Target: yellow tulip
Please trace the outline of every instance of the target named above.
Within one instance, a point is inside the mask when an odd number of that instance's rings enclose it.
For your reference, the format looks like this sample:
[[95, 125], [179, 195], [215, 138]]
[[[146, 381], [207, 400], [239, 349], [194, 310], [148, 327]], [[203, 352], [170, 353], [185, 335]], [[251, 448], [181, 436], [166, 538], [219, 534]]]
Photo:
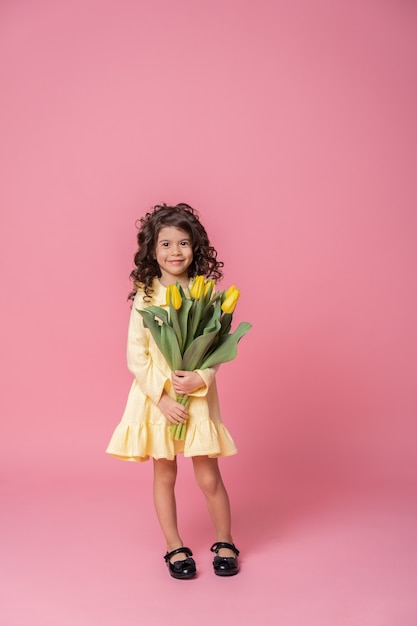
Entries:
[[194, 278], [190, 289], [190, 294], [192, 298], [196, 299], [200, 299], [204, 291], [205, 282], [205, 278], [203, 275], [199, 275]]
[[225, 293], [225, 298], [228, 298], [233, 292], [237, 290], [237, 288], [233, 285], [229, 287], [229, 288]]
[[169, 306], [171, 303], [175, 310], [179, 310], [182, 305], [182, 300], [180, 292], [176, 285], [168, 285], [166, 293], [166, 304]]
[[213, 290], [215, 284], [213, 280], [207, 280], [206, 284], [205, 282], [204, 292], [204, 296], [206, 297], [211, 287], [212, 291]]
[[235, 286], [231, 286], [227, 291], [225, 295], [225, 299], [221, 307], [222, 311], [226, 313], [231, 314], [234, 312], [236, 305], [240, 295], [240, 291]]

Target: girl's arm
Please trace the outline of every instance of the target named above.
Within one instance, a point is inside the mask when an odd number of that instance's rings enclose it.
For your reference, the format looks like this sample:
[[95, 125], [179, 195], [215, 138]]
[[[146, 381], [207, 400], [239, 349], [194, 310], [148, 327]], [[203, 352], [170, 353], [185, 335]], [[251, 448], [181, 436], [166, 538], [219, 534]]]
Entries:
[[177, 370], [172, 374], [172, 381], [174, 389], [176, 393], [192, 395], [192, 396], [203, 397], [207, 394], [208, 390], [214, 379], [218, 366], [211, 368], [207, 368], [203, 370], [196, 370], [191, 372], [187, 371]]
[[165, 388], [170, 387], [170, 379], [160, 370], [155, 366], [149, 355], [149, 351], [148, 338], [140, 314], [136, 311], [136, 307], [140, 308], [142, 303], [139, 294], [135, 298], [132, 308], [128, 330], [127, 355], [127, 362], [128, 368], [134, 375], [143, 392], [149, 397], [154, 404], [158, 405]]

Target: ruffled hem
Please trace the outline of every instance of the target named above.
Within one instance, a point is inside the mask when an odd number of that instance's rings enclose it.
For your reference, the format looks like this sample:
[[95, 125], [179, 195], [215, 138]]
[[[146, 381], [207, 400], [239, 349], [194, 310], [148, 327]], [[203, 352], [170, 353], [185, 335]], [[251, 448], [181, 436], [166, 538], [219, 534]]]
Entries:
[[205, 420], [196, 425], [188, 423], [185, 441], [174, 441], [169, 438], [169, 424], [130, 423], [120, 422], [114, 432], [106, 451], [109, 454], [123, 460], [138, 462], [148, 461], [150, 457], [156, 459], [164, 458], [172, 461], [178, 453], [183, 453], [185, 457], [201, 456], [218, 457], [230, 456], [238, 452], [230, 434], [222, 422], [214, 422], [210, 420]]

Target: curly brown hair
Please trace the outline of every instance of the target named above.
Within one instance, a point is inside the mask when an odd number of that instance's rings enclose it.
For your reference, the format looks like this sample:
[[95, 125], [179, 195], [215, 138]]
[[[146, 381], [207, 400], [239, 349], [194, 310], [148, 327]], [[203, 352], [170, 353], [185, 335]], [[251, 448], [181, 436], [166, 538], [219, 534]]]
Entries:
[[173, 226], [188, 233], [191, 239], [193, 254], [193, 260], [188, 270], [190, 279], [197, 275], [202, 275], [215, 280], [220, 280], [223, 275], [222, 268], [224, 264], [217, 260], [217, 252], [210, 243], [207, 233], [198, 216], [196, 210], [186, 203], [180, 203], [171, 207], [167, 204], [155, 205], [151, 211], [137, 221], [136, 225], [139, 231], [137, 235], [138, 249], [134, 257], [134, 263], [135, 267], [130, 274], [130, 278], [133, 282], [133, 288], [127, 299], [133, 299], [140, 285], [145, 294], [145, 301], [150, 301], [153, 292], [152, 285], [154, 278], [161, 276], [160, 268], [154, 256], [158, 235], [161, 229], [168, 226]]

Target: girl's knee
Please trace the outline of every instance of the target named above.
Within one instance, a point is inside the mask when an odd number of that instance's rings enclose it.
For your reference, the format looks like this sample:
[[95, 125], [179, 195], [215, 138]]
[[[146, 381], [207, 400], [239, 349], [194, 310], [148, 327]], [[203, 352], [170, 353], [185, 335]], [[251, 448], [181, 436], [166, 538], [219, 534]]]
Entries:
[[164, 459], [159, 460], [154, 460], [154, 481], [161, 485], [171, 486], [175, 485], [177, 474], [177, 465], [175, 461], [168, 461]]
[[199, 487], [206, 496], [215, 495], [222, 484], [221, 476], [217, 464], [211, 463], [198, 462], [194, 464], [196, 480]]

